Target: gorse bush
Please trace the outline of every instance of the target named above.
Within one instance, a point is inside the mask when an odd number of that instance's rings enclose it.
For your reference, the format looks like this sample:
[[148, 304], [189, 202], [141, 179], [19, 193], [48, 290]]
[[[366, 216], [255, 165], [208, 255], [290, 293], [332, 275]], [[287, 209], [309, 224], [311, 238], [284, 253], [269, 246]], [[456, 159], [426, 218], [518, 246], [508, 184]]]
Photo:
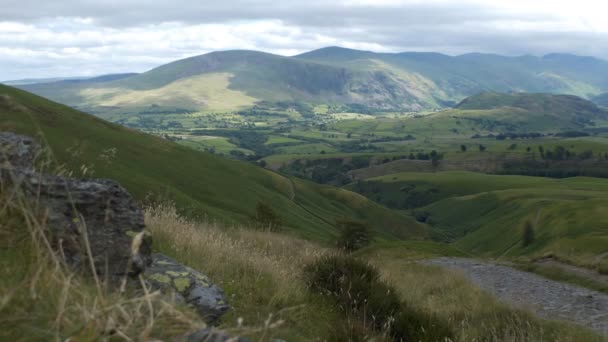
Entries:
[[383, 332], [391, 339], [398, 341], [433, 341], [442, 340], [453, 335], [446, 326], [432, 317], [406, 306], [392, 286], [381, 280], [380, 275], [376, 268], [365, 262], [349, 256], [339, 255], [325, 255], [305, 267], [304, 272], [305, 282], [310, 290], [332, 299], [340, 310], [347, 316], [358, 321], [369, 330]]
[[335, 225], [339, 232], [339, 236], [336, 243], [337, 247], [346, 251], [351, 252], [366, 246], [370, 244], [372, 240], [373, 234], [369, 226], [365, 222], [348, 219], [340, 219], [342, 220], [337, 220]]

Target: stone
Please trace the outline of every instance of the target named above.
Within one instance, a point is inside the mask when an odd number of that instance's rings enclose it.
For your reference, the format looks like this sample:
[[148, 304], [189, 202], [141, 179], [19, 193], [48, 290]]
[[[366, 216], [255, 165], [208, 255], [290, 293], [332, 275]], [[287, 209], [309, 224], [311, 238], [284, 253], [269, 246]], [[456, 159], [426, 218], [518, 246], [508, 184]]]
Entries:
[[208, 327], [206, 327], [195, 332], [187, 336], [186, 341], [189, 342], [250, 342], [251, 340], [245, 337], [235, 337], [228, 334], [222, 331], [218, 330]]
[[96, 273], [103, 277], [112, 280], [128, 275], [135, 276], [143, 271], [151, 261], [152, 239], [145, 229], [143, 213], [129, 193], [115, 181], [103, 179], [75, 179], [29, 173], [24, 180], [22, 186], [30, 197], [34, 198], [49, 230], [52, 244], [64, 257], [67, 263], [76, 269], [89, 269], [89, 255], [94, 262]]
[[142, 272], [151, 261], [151, 236], [146, 233], [143, 213], [131, 195], [115, 181], [102, 179], [79, 179], [40, 174], [34, 170], [34, 162], [40, 151], [40, 145], [32, 138], [2, 131], [0, 135], [0, 190], [19, 189], [31, 205], [38, 213], [48, 232], [48, 236], [52, 246], [57, 254], [61, 255], [69, 266], [76, 270], [83, 271], [91, 270], [89, 258], [93, 260], [95, 271], [101, 278], [115, 282], [127, 275], [134, 276]]
[[164, 292], [169, 292], [173, 293], [178, 301], [183, 301], [195, 309], [207, 322], [212, 324], [218, 321], [219, 319], [229, 308], [226, 296], [221, 288], [213, 284], [207, 276], [189, 267], [182, 265], [175, 260], [162, 254], [154, 253], [152, 256], [152, 264], [146, 268], [144, 276], [147, 282], [152, 289], [158, 289]]
[[19, 135], [9, 132], [0, 132], [0, 168], [5, 169], [12, 169], [33, 170], [34, 162], [40, 151], [40, 145], [32, 138], [27, 136]]

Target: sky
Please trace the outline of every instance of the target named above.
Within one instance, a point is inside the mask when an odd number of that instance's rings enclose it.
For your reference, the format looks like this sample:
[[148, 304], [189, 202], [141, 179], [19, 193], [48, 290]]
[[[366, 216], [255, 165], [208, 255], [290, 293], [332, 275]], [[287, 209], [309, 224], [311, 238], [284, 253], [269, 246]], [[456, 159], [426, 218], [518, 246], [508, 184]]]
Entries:
[[381, 52], [430, 51], [454, 55], [475, 52], [509, 55], [543, 55], [549, 53], [570, 53], [608, 59], [608, 2], [600, 0], [465, 0], [461, 1], [431, 0], [194, 0], [0, 0], [0, 80], [49, 77], [88, 76], [126, 72], [142, 72], [171, 61], [218, 50], [250, 49], [285, 55], [292, 55], [328, 46], [337, 46]]

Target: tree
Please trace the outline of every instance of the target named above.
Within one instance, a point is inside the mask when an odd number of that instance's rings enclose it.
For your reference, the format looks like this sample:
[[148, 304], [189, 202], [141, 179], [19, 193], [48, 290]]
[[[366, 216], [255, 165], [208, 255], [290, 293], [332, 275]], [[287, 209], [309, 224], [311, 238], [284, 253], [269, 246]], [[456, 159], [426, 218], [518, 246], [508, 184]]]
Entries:
[[255, 219], [256, 225], [259, 229], [263, 229], [271, 231], [278, 231], [281, 226], [281, 219], [277, 213], [267, 204], [262, 202], [258, 202], [256, 206], [255, 215]]
[[437, 152], [438, 151], [432, 150], [429, 156], [432, 162], [433, 167], [437, 167], [439, 164], [440, 159], [442, 159], [442, 155]]
[[524, 227], [522, 235], [522, 243], [523, 247], [526, 247], [533, 243], [535, 239], [535, 234], [534, 227], [530, 221], [526, 221], [524, 225]]
[[351, 219], [341, 219], [336, 221], [335, 225], [340, 234], [337, 241], [337, 247], [343, 249], [348, 252], [351, 252], [357, 250], [370, 244], [372, 240], [372, 232], [367, 223]]
[[466, 152], [467, 150], [467, 146], [465, 145], [463, 143], [460, 147], [461, 152]]

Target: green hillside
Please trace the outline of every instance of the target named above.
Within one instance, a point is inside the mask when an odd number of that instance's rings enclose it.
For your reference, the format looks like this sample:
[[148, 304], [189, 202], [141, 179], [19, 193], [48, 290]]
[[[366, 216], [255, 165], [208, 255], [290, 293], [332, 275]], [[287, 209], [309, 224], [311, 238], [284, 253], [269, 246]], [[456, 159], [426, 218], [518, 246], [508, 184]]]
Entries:
[[560, 95], [537, 93], [518, 93], [510, 94], [485, 92], [469, 97], [460, 102], [455, 108], [465, 110], [488, 110], [506, 107], [515, 108], [525, 110], [534, 114], [549, 114], [562, 117], [574, 115], [590, 119], [597, 118], [608, 118], [608, 112], [599, 108], [592, 102], [576, 96], [568, 95]]
[[26, 134], [42, 136], [51, 148], [57, 160], [79, 176], [86, 167], [87, 175], [117, 179], [141, 201], [151, 194], [156, 198], [175, 201], [179, 207], [191, 215], [203, 216], [237, 224], [251, 222], [258, 200], [270, 204], [281, 216], [287, 229], [307, 237], [320, 240], [328, 240], [334, 233], [332, 224], [337, 217], [351, 217], [366, 220], [379, 232], [380, 236], [388, 239], [424, 236], [426, 229], [408, 217], [376, 204], [357, 194], [345, 190], [323, 186], [297, 179], [291, 179], [247, 163], [234, 161], [201, 152], [152, 136], [100, 120], [94, 117], [17, 89], [0, 85], [0, 129]]
[[[374, 110], [397, 110], [416, 111], [451, 106], [466, 97], [483, 91], [564, 93], [589, 98], [608, 90], [608, 81], [600, 75], [608, 74], [608, 62], [593, 58], [563, 55], [508, 57], [484, 54], [470, 54], [458, 56], [449, 56], [436, 53], [378, 53], [330, 47], [291, 57], [285, 57], [261, 52], [240, 50], [216, 52], [172, 62], [141, 74], [118, 80], [71, 82], [65, 81], [20, 86], [24, 89], [66, 104], [85, 108], [96, 107], [134, 107], [153, 104], [181, 109], [216, 111], [235, 110], [252, 106], [257, 101], [301, 101], [314, 104], [344, 104], [357, 103]], [[213, 102], [218, 93], [222, 95], [222, 100]], [[195, 92], [189, 91], [192, 87], [196, 88]]]
[[[563, 260], [587, 266], [594, 265], [598, 257], [608, 251], [608, 216], [603, 208], [608, 206], [608, 180], [582, 177], [563, 179], [553, 179], [536, 177], [488, 175], [466, 172], [442, 172], [438, 173], [400, 173], [370, 179], [349, 185], [347, 188], [375, 198], [379, 196], [382, 202], [392, 204], [408, 203], [419, 219], [428, 222], [437, 232], [436, 238], [453, 242], [453, 246], [476, 256], [507, 257], [553, 255]], [[534, 242], [527, 246], [522, 245], [523, 227], [527, 221], [534, 226], [535, 236]]]

